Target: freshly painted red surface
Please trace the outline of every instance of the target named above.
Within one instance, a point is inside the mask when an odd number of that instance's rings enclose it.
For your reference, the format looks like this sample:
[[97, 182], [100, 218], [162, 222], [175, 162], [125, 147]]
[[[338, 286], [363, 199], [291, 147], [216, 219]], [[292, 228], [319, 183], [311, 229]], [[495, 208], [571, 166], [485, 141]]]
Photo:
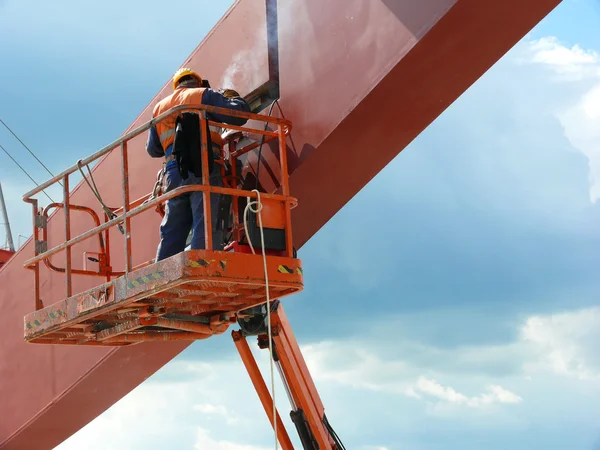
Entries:
[[14, 255], [14, 252], [8, 250], [0, 249], [0, 268], [9, 261], [12, 256]]
[[[481, 0], [391, 0], [279, 1], [281, 107], [294, 124], [293, 135], [297, 151], [290, 154], [291, 190], [300, 200], [293, 216], [296, 247], [300, 247], [394, 157], [557, 4], [560, 0], [506, 0], [501, 3]], [[25, 344], [23, 340], [23, 316], [33, 308], [33, 274], [23, 268], [23, 262], [33, 254], [31, 240], [0, 271], [0, 330], [0, 449], [51, 449], [120, 399], [185, 348], [185, 343], [152, 343], [111, 350]], [[264, 11], [256, 7], [256, 0], [238, 0], [184, 64], [198, 70], [216, 87], [227, 77], [230, 62], [247, 58], [255, 46], [261, 53], [265, 43], [256, 40], [264, 31]], [[129, 145], [131, 197], [138, 198], [151, 190], [160, 162], [149, 158], [144, 151], [145, 134]], [[134, 264], [152, 259], [158, 239], [159, 216], [151, 210], [133, 220]], [[120, 205], [119, 154], [114, 151], [93, 170], [99, 188], [108, 204]], [[243, 95], [267, 79], [266, 56], [233, 76], [235, 86]], [[64, 278], [42, 269], [41, 280], [43, 302], [50, 305], [65, 295]], [[61, 213], [49, 220], [49, 248], [64, 240]], [[85, 184], [74, 189], [71, 202], [96, 207], [96, 201]], [[154, 104], [171, 90], [168, 83], [134, 122], [132, 128], [149, 120]], [[111, 245], [114, 268], [122, 267], [122, 239], [114, 232]], [[95, 241], [88, 241], [73, 249], [74, 267], [81, 267], [83, 250], [95, 250]], [[73, 212], [74, 233], [85, 231], [91, 224], [89, 217]], [[100, 280], [75, 278], [74, 293], [83, 290]], [[267, 163], [275, 161], [268, 151], [264, 153]], [[58, 256], [53, 263], [60, 266], [64, 261]], [[275, 186], [264, 178], [265, 187]]]

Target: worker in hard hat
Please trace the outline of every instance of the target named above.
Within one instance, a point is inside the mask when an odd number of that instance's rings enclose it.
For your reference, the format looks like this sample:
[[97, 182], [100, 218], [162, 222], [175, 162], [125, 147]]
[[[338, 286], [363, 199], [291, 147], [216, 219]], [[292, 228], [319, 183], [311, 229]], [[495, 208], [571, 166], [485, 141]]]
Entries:
[[[191, 249], [205, 249], [203, 195], [201, 191], [182, 194], [167, 201], [163, 220], [160, 226], [160, 239], [155, 262], [174, 255], [184, 250], [191, 229]], [[215, 91], [197, 73], [187, 67], [177, 71], [173, 78], [173, 86], [174, 92], [156, 104], [153, 111], [154, 118], [174, 107], [181, 105], [207, 105], [241, 111], [250, 112], [250, 107], [235, 90]], [[165, 193], [183, 185], [202, 184], [202, 178], [189, 171], [187, 179], [182, 179], [176, 159], [172, 153], [176, 132], [176, 124], [177, 114], [161, 121], [151, 128], [146, 145], [147, 152], [152, 158], [166, 157], [165, 180]], [[220, 195], [211, 193], [211, 211], [213, 238], [213, 249], [222, 249], [224, 230], [216, 229]], [[207, 120], [240, 126], [245, 124], [247, 119], [211, 113], [207, 113]], [[222, 140], [217, 128], [211, 126], [209, 138], [215, 158], [220, 158]], [[212, 186], [223, 186], [219, 164], [214, 164], [209, 177]]]

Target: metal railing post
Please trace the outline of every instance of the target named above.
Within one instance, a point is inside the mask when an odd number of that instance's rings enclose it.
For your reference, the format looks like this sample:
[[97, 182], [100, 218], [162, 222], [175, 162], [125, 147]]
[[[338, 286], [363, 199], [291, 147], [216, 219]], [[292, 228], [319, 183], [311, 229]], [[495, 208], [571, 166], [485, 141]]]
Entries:
[[[127, 141], [123, 141], [121, 144], [122, 172], [122, 185], [123, 207], [123, 216], [126, 216], [129, 210], [129, 185], [128, 162]], [[131, 240], [130, 235], [131, 237], [130, 229], [131, 227], [130, 218], [126, 217], [123, 222], [124, 233], [125, 271], [128, 274], [132, 269]]]
[[[205, 111], [200, 111], [200, 118], [201, 140], [202, 183], [203, 186], [210, 186], [210, 175], [208, 161], [208, 152], [213, 150], [208, 148], [208, 135], [210, 132]], [[212, 226], [211, 195], [209, 190], [204, 190], [203, 195], [204, 222], [205, 236], [205, 250], [212, 250], [212, 232], [213, 234]]]
[[[231, 187], [235, 189], [237, 186], [238, 173], [237, 172], [237, 159], [236, 155], [237, 148], [236, 143], [233, 138], [228, 145], [229, 156], [231, 171], [231, 178], [232, 180]], [[238, 228], [239, 224], [239, 197], [232, 197], [233, 225], [233, 229], [236, 230], [234, 238], [238, 241], [240, 237]]]
[[[287, 158], [286, 136], [283, 124], [278, 124], [277, 131], [278, 131], [281, 177], [282, 194], [287, 197], [289, 196], [289, 182]], [[288, 257], [293, 257], [292, 223], [291, 218], [291, 210], [289, 200], [285, 204], [286, 250]]]
[[[110, 267], [110, 271], [109, 271], [107, 271], [106, 278], [107, 283], [111, 280], [111, 276], [110, 272], [112, 270], [110, 254], [110, 231], [111, 230], [108, 229], [104, 230], [105, 238], [106, 254], [105, 259], [106, 257], [106, 267]], [[104, 217], [104, 222], [108, 221], [109, 220], [105, 212]], [[102, 233], [101, 231], [100, 234]]]
[[281, 172], [281, 178], [282, 194], [285, 196], [289, 196], [289, 188], [287, 156], [286, 137], [284, 128], [280, 123], [277, 128], [279, 143], [280, 164]]
[[[34, 257], [38, 256], [39, 235], [38, 218], [38, 200], [34, 199], [28, 199], [27, 202], [31, 203], [32, 207], [33, 215], [33, 235], [34, 253]], [[35, 263], [33, 268], [34, 272], [34, 283], [35, 309], [36, 311], [42, 309], [43, 307], [40, 297], [40, 287], [39, 266], [40, 262], [39, 261]]]
[[[65, 242], [69, 242], [71, 238], [70, 222], [69, 179], [68, 180], [68, 174], [63, 177], [63, 195], [65, 236]], [[67, 244], [66, 249], [66, 264], [65, 268], [67, 297], [72, 295], [71, 255], [71, 246]]]

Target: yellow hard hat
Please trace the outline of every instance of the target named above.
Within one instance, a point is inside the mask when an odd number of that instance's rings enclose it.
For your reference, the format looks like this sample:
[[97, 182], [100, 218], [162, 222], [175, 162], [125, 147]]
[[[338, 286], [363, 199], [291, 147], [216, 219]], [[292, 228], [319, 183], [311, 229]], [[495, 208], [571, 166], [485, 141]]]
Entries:
[[179, 80], [185, 76], [192, 76], [197, 79], [201, 84], [202, 80], [202, 79], [196, 72], [189, 68], [180, 68], [175, 74], [173, 78], [173, 90], [177, 89], [177, 86], [179, 82]]

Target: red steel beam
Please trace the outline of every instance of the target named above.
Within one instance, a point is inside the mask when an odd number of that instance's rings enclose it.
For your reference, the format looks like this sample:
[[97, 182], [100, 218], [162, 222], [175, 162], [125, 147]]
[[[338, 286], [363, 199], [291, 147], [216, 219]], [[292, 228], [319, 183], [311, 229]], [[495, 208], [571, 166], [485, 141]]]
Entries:
[[8, 250], [0, 249], [0, 268], [10, 260], [14, 254], [15, 252]]
[[[279, 1], [281, 108], [294, 125], [293, 136], [297, 151], [288, 149], [287, 157], [292, 195], [300, 200], [293, 213], [294, 243], [299, 248], [393, 158], [550, 11], [558, 4], [559, 0], [422, 0], [379, 0]], [[50, 449], [87, 424], [187, 347], [187, 342], [146, 343], [116, 349], [59, 347], [23, 343], [23, 316], [34, 308], [34, 273], [23, 268], [23, 262], [34, 254], [31, 240], [0, 270], [0, 400], [0, 449]], [[265, 31], [264, 14], [253, 0], [238, 0], [184, 64], [198, 70], [217, 87], [237, 52], [249, 52]], [[144, 135], [129, 144], [130, 196], [137, 199], [151, 191], [160, 162], [149, 158], [144, 151]], [[155, 253], [160, 215], [149, 213], [131, 219], [133, 266], [150, 260]], [[122, 204], [122, 191], [113, 174], [121, 159], [119, 150], [108, 155], [94, 169], [95, 180], [106, 202], [114, 206]], [[64, 278], [40, 267], [39, 282], [45, 306], [59, 300], [64, 291]], [[233, 75], [236, 89], [244, 94], [268, 79], [268, 64], [265, 56], [263, 79], [255, 79], [254, 65]], [[112, 232], [111, 262], [116, 271], [124, 268], [122, 234]], [[64, 241], [63, 217], [49, 219], [49, 248]], [[72, 192], [72, 203], [91, 206], [101, 213], [91, 192], [82, 184]], [[171, 91], [168, 82], [131, 126], [130, 130], [150, 119], [153, 105]], [[261, 182], [269, 189], [268, 166], [278, 162], [273, 153], [263, 150]], [[73, 277], [73, 293], [92, 287], [93, 277]], [[92, 239], [73, 246], [73, 255], [96, 250]], [[73, 235], [84, 232], [89, 224], [73, 216]], [[57, 264], [65, 264], [57, 254]]]

